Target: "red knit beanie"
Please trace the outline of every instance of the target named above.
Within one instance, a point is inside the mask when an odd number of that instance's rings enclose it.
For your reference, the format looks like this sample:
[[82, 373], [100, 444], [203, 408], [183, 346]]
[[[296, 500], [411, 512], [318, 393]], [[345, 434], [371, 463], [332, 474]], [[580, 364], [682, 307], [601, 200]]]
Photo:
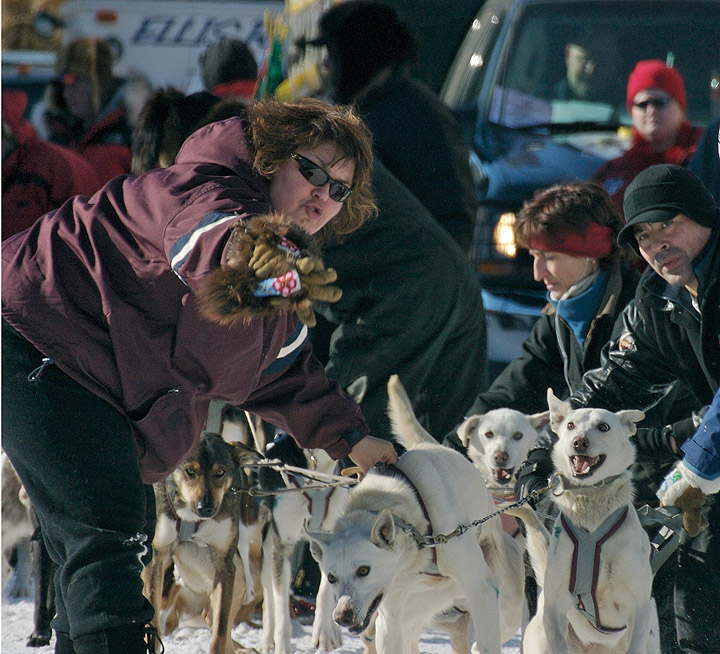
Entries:
[[644, 90], [655, 88], [662, 90], [675, 99], [685, 112], [686, 108], [686, 96], [684, 82], [680, 74], [676, 69], [666, 66], [661, 60], [653, 59], [638, 62], [629, 76], [627, 86], [626, 101], [628, 112], [631, 111], [634, 98], [637, 93]]

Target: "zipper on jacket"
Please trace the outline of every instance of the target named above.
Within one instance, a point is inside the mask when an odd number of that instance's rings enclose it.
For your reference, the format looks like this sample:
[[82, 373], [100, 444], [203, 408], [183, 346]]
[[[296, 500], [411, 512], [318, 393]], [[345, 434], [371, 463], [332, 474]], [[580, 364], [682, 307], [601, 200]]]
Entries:
[[29, 373], [27, 380], [31, 382], [36, 382], [41, 376], [45, 368], [50, 365], [54, 365], [54, 360], [49, 357], [44, 357], [42, 360], [41, 365]]

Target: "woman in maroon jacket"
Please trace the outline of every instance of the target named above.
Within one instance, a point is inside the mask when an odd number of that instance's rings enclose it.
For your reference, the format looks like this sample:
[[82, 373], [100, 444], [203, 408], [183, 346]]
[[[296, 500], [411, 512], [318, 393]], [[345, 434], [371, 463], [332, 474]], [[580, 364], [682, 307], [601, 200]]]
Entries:
[[190, 453], [199, 438], [211, 399], [219, 399], [255, 413], [293, 436], [301, 447], [323, 447], [334, 459], [348, 455], [365, 471], [378, 461], [395, 462], [393, 444], [371, 437], [358, 407], [326, 375], [307, 342], [307, 326], [314, 323], [312, 299], [338, 300], [334, 271], [325, 270], [312, 238], [352, 232], [375, 211], [369, 180], [372, 152], [366, 127], [351, 110], [311, 99], [290, 105], [267, 101], [251, 107], [248, 121], [233, 118], [206, 126], [186, 140], [173, 167], [113, 179], [90, 199], [81, 196], [39, 219], [33, 227], [3, 243], [3, 444], [37, 511], [51, 556], [58, 562], [57, 652], [130, 654], [146, 651], [144, 636], [153, 611], [142, 596], [140, 557], [144, 550], [148, 486], [166, 476]]

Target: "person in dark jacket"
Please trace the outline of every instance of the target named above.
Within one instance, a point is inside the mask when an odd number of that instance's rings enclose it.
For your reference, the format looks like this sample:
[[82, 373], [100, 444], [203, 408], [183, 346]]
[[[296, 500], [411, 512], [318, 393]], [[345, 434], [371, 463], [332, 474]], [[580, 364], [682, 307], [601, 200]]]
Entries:
[[326, 375], [307, 341], [307, 326], [314, 324], [313, 300], [338, 300], [335, 272], [324, 268], [315, 240], [357, 229], [376, 210], [369, 181], [372, 158], [369, 132], [353, 110], [307, 99], [293, 105], [269, 101], [253, 105], [247, 122], [236, 117], [204, 127], [185, 141], [174, 166], [112, 180], [90, 199], [80, 195], [3, 243], [3, 444], [39, 517], [47, 548], [60, 567], [57, 578], [56, 652], [82, 654], [155, 652], [144, 640], [153, 611], [142, 595], [141, 558], [146, 548], [148, 519], [154, 515], [149, 484], [162, 480], [190, 453], [199, 439], [211, 399], [219, 399], [256, 414], [292, 435], [302, 447], [323, 447], [334, 459], [348, 455], [365, 472], [378, 461], [393, 463], [398, 459], [392, 443], [372, 437], [358, 406]]
[[[325, 262], [337, 271], [343, 297], [334, 304], [319, 303], [318, 312], [330, 322], [331, 341], [326, 370], [341, 386], [361, 395], [360, 406], [374, 435], [390, 439], [391, 433], [387, 410], [387, 381], [392, 374], [398, 374], [409, 395], [415, 412], [423, 426], [438, 440], [463, 417], [461, 412], [478, 392], [486, 388], [487, 347], [485, 318], [480, 287], [460, 248], [438, 224], [412, 193], [397, 180], [382, 163], [375, 160], [372, 181], [378, 204], [378, 217], [339, 242], [326, 243], [323, 250]], [[313, 331], [313, 340], [318, 338], [316, 327]]]
[[[599, 407], [615, 411], [628, 408], [643, 409], [654, 405], [677, 380], [687, 386], [703, 406], [711, 403], [720, 385], [720, 213], [710, 192], [695, 175], [678, 165], [662, 164], [644, 169], [628, 187], [624, 200], [626, 223], [617, 240], [630, 246], [648, 262], [633, 302], [624, 310], [622, 332], [605, 350], [600, 367], [584, 374], [582, 386], [568, 399], [574, 407]], [[677, 555], [674, 594], [677, 642], [672, 650], [690, 653], [717, 652], [720, 641], [720, 595], [720, 503], [716, 494], [706, 499], [705, 514], [709, 527], [694, 538], [683, 532]], [[515, 492], [520, 498], [545, 485], [552, 470], [550, 451], [554, 439], [551, 431], [540, 434], [519, 474]], [[672, 424], [658, 432], [656, 442], [677, 457], [684, 442], [697, 428], [689, 405], [682, 429]], [[695, 427], [689, 431], [684, 427], [689, 420]]]
[[66, 43], [58, 54], [56, 65], [57, 78], [50, 86], [48, 109], [45, 117], [49, 130], [49, 140], [70, 148], [83, 155], [94, 168], [101, 185], [116, 176], [130, 172], [131, 160], [131, 129], [121, 81], [113, 75], [113, 54], [106, 40], [93, 37], [84, 37]]
[[323, 14], [319, 22], [320, 35], [308, 45], [326, 46], [329, 71], [329, 94], [336, 103], [354, 103], [372, 132], [376, 156], [414, 194], [467, 253], [471, 245], [475, 218], [475, 193], [469, 163], [469, 150], [459, 125], [450, 111], [429, 88], [410, 74], [409, 66], [416, 54], [417, 47], [411, 30], [391, 6], [371, 0], [353, 0], [334, 5]]
[[23, 117], [27, 104], [27, 96], [23, 91], [6, 89], [2, 93], [3, 154], [2, 173], [2, 240], [27, 228], [41, 215], [60, 206], [64, 201], [77, 194], [91, 194], [101, 186], [91, 165], [79, 154], [67, 148], [42, 140], [30, 122]]

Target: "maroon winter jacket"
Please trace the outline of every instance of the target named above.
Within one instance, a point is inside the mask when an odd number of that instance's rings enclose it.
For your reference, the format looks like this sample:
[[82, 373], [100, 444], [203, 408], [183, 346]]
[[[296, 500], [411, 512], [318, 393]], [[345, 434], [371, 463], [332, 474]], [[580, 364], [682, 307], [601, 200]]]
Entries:
[[307, 342], [307, 330], [290, 311], [282, 311], [232, 327], [222, 327], [204, 320], [198, 313], [195, 294], [204, 278], [221, 263], [233, 223], [270, 210], [267, 183], [252, 171], [241, 119], [232, 118], [204, 127], [189, 138], [179, 152], [176, 165], [135, 176], [116, 177], [91, 198], [80, 196], [38, 220], [32, 227], [3, 243], [3, 318], [75, 380], [116, 407], [131, 420], [136, 436], [143, 480], [148, 484], [164, 478], [194, 449], [203, 426], [212, 397], [251, 411], [291, 434], [302, 447], [323, 448], [335, 459], [347, 454], [351, 448], [345, 437], [354, 432], [369, 433], [358, 407], [325, 374]]
[[2, 164], [2, 240], [27, 228], [44, 213], [57, 208], [70, 197], [80, 194], [91, 194], [100, 188], [101, 184], [90, 164], [79, 154], [67, 148], [40, 139], [34, 127], [23, 116], [27, 103], [27, 96], [23, 91], [6, 89], [2, 91], [2, 119], [9, 127], [16, 145]]

